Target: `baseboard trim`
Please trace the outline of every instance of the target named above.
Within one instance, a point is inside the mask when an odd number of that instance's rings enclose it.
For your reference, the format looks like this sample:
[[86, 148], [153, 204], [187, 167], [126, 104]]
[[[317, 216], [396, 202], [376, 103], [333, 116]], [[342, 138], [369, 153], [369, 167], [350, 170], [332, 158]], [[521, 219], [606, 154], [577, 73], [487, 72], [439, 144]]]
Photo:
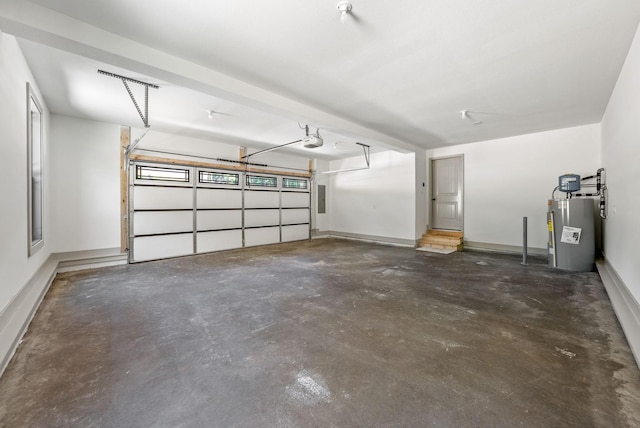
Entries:
[[51, 254], [11, 301], [0, 313], [0, 354], [1, 358], [0, 377], [15, 353], [21, 341], [46, 294], [58, 273], [67, 271], [85, 269], [118, 264], [127, 264], [127, 253], [121, 253], [119, 248], [84, 251]]
[[325, 238], [330, 237], [330, 233], [327, 231], [323, 231], [314, 230], [311, 234], [311, 239], [321, 238]]
[[346, 232], [330, 231], [323, 231], [312, 234], [312, 238], [325, 238], [330, 237], [367, 242], [371, 242], [386, 245], [415, 248], [417, 242], [413, 239], [407, 239], [388, 237], [369, 235], [359, 234]]
[[[497, 244], [479, 242], [463, 240], [463, 244], [465, 249], [474, 250], [495, 252], [508, 253], [513, 253], [522, 254], [522, 247], [516, 246]], [[543, 248], [538, 248], [528, 247], [526, 252], [530, 255], [548, 255], [547, 249]]]
[[612, 304], [614, 310], [627, 339], [637, 364], [640, 368], [640, 306], [614, 268], [605, 260], [600, 259], [596, 261], [596, 267]]
[[2, 355], [0, 370], [0, 376], [3, 373], [17, 349], [19, 344], [45, 295], [53, 281], [57, 273], [57, 261], [52, 254], [49, 257], [26, 284], [22, 288], [12, 301], [5, 308], [0, 315], [0, 355]]
[[119, 247], [106, 249], [57, 253], [56, 255], [59, 261], [57, 272], [63, 272], [87, 269], [92, 269], [101, 267], [126, 264], [128, 259], [126, 253], [122, 253]]

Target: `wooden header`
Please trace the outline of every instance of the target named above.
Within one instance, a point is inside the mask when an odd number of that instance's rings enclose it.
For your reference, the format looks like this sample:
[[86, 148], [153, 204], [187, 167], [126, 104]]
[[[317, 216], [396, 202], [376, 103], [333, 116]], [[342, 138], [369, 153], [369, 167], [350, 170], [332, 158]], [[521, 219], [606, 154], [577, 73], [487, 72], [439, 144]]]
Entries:
[[298, 177], [310, 178], [312, 176], [311, 172], [308, 173], [292, 172], [276, 170], [271, 170], [260, 168], [255, 168], [245, 164], [233, 165], [183, 160], [137, 154], [132, 154], [129, 156], [129, 160], [163, 163], [174, 165], [178, 165], [228, 170], [246, 172], [260, 173]]

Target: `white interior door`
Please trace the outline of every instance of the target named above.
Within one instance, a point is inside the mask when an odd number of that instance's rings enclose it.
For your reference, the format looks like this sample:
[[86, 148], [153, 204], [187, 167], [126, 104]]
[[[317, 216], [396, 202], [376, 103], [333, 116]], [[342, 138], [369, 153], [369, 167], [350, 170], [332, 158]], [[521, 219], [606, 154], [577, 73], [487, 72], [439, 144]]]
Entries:
[[463, 158], [462, 155], [459, 156], [435, 159], [431, 159], [431, 181], [432, 185], [431, 216], [431, 228], [438, 229], [457, 230], [461, 231], [463, 228]]

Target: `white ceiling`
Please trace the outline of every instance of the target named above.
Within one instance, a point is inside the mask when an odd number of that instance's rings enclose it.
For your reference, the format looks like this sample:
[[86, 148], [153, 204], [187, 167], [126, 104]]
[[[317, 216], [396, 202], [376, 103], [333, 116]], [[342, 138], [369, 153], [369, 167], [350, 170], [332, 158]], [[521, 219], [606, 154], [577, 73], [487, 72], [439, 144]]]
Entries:
[[[150, 125], [156, 129], [260, 148], [295, 140], [304, 135], [297, 122], [321, 128], [327, 147], [319, 157], [342, 157], [358, 152], [357, 140], [381, 148], [431, 148], [600, 122], [640, 18], [639, 0], [465, 0], [405, 0], [401, 2], [353, 0], [353, 15], [341, 23], [335, 0], [207, 1], [112, 0], [108, 1], [62, 0], [25, 0], [0, 3], [0, 29], [17, 37], [50, 109], [57, 113], [141, 127], [142, 122], [120, 81], [96, 74], [98, 68], [161, 85], [159, 90], [150, 90]], [[210, 120], [204, 110], [210, 109], [220, 112]], [[462, 119], [459, 110], [469, 110], [469, 119]]]
[[[265, 148], [298, 140], [305, 135], [304, 124], [250, 107], [152, 78], [147, 76], [30, 41], [20, 40], [20, 45], [51, 111], [62, 114], [105, 122], [144, 128], [144, 123], [120, 79], [98, 74], [97, 69], [157, 85], [161, 89], [148, 89], [148, 122], [151, 129], [247, 147]], [[325, 130], [319, 130], [326, 144], [318, 149], [304, 149], [301, 143], [287, 150], [311, 156], [330, 159], [362, 154], [362, 150], [353, 139]], [[144, 115], [144, 86], [129, 82], [129, 87]], [[310, 128], [309, 133], [315, 133], [317, 128]]]

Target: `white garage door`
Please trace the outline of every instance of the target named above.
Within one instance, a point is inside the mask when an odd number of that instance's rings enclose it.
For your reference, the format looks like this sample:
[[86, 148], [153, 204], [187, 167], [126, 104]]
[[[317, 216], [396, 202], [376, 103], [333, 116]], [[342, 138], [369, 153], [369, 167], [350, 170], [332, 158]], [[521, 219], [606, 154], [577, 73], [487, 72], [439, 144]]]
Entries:
[[129, 214], [130, 240], [130, 261], [135, 262], [230, 249], [308, 239], [310, 231], [310, 206], [309, 179], [302, 178], [162, 164], [133, 162], [130, 167]]

